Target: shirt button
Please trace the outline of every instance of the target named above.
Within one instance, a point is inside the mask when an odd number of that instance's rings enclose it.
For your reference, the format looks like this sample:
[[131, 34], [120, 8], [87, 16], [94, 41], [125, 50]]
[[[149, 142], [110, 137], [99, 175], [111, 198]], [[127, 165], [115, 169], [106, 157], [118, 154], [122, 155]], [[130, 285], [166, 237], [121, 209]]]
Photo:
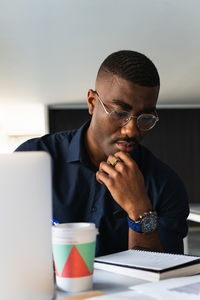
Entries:
[[98, 211], [97, 210], [97, 208], [96, 207], [92, 207], [91, 211], [94, 212]]

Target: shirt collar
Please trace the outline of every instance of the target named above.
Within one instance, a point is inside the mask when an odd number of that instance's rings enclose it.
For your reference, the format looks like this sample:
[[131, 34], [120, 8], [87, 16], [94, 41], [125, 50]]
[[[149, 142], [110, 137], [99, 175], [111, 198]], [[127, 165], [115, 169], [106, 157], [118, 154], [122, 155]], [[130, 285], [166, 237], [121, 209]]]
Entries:
[[76, 132], [73, 136], [70, 143], [69, 147], [69, 151], [67, 153], [67, 157], [66, 162], [70, 162], [81, 161], [81, 162], [88, 161], [86, 149], [84, 143], [84, 139], [85, 133], [90, 124], [90, 120], [89, 120], [81, 126]]

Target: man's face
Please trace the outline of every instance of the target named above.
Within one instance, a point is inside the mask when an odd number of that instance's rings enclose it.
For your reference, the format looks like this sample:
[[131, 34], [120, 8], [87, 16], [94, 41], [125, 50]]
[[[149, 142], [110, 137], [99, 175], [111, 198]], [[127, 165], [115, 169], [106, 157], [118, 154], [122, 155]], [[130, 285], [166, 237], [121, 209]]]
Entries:
[[[92, 144], [92, 151], [99, 155], [99, 158], [107, 158], [109, 154], [113, 154], [119, 151], [131, 152], [134, 148], [143, 138], [148, 132], [139, 130], [136, 124], [136, 119], [132, 118], [127, 124], [121, 127], [117, 122], [113, 121], [111, 117], [106, 113], [96, 94], [91, 89], [88, 93], [88, 97], [89, 111], [92, 115], [91, 123], [88, 132], [90, 143], [89, 148]], [[154, 113], [159, 91], [159, 87], [143, 87], [132, 83], [114, 75], [110, 79], [105, 81], [103, 80], [97, 81], [95, 89], [106, 106], [107, 111], [111, 112], [114, 109], [124, 110], [135, 116], [138, 116], [143, 113]]]

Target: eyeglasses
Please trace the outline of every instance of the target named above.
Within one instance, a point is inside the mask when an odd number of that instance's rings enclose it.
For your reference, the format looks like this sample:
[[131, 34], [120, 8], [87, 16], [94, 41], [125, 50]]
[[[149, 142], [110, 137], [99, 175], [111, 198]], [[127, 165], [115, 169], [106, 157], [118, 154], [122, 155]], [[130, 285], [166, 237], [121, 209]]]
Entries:
[[98, 98], [98, 99], [103, 107], [106, 114], [115, 122], [119, 124], [119, 127], [122, 127], [126, 125], [132, 118], [135, 119], [136, 119], [136, 123], [139, 130], [146, 131], [151, 130], [156, 124], [159, 120], [159, 118], [157, 113], [155, 110], [155, 114], [145, 113], [142, 114], [138, 116], [131, 115], [128, 111], [125, 111], [113, 108], [110, 112], [106, 109], [106, 104], [102, 101], [100, 97], [96, 91], [94, 91]]

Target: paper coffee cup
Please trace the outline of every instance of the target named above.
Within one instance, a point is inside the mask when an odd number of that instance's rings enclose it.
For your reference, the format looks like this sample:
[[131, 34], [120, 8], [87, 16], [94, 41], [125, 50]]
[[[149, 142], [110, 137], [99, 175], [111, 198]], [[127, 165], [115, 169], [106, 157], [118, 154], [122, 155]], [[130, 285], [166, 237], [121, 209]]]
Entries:
[[93, 282], [93, 267], [95, 252], [96, 240], [96, 236], [98, 232], [94, 223], [65, 223], [52, 226], [52, 236], [53, 250], [54, 264], [56, 276], [56, 280], [57, 286], [61, 289], [65, 291], [77, 292], [91, 289]]

